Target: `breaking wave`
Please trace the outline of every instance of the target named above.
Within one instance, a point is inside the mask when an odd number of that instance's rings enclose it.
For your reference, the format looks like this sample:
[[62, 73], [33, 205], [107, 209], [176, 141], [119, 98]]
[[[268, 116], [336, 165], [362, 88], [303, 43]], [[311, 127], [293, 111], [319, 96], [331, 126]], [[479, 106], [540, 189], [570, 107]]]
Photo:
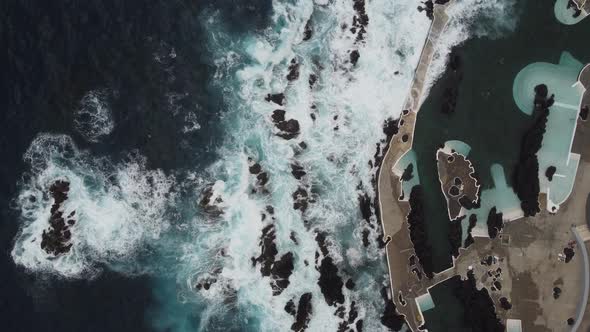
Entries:
[[110, 134], [115, 127], [108, 101], [108, 93], [104, 90], [93, 90], [84, 95], [80, 102], [80, 106], [76, 111], [74, 119], [74, 124], [76, 131], [88, 141], [93, 143], [98, 142], [101, 138]]

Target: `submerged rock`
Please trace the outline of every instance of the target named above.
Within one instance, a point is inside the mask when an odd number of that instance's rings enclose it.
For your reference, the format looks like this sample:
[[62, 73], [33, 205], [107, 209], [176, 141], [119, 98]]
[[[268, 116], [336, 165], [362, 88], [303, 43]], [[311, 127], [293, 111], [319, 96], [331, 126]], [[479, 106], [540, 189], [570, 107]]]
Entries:
[[552, 181], [553, 177], [553, 176], [556, 172], [556, 167], [554, 166], [549, 166], [546, 170], [545, 175], [549, 181]]
[[341, 278], [338, 274], [338, 269], [333, 262], [333, 259], [328, 256], [323, 259], [319, 268], [320, 276], [318, 284], [327, 304], [331, 306], [336, 304], [340, 304], [344, 303], [344, 296], [342, 292], [343, 282]]

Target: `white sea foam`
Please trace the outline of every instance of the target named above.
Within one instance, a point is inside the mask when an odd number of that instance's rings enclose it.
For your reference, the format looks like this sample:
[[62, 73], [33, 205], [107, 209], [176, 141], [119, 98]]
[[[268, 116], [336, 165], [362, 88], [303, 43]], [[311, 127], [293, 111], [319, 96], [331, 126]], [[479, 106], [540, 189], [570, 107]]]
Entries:
[[114, 128], [115, 125], [112, 116], [108, 100], [108, 95], [106, 90], [91, 90], [81, 100], [75, 114], [74, 121], [75, 127], [79, 134], [83, 136], [88, 142], [98, 142], [101, 138], [110, 134]]
[[[226, 208], [223, 219], [214, 225], [200, 220], [194, 245], [187, 246], [183, 252], [185, 287], [182, 292], [189, 292], [195, 276], [220, 263], [224, 268], [219, 278], [236, 290], [238, 306], [261, 320], [260, 329], [267, 331], [288, 330], [294, 319], [282, 309], [290, 298], [297, 302], [304, 292], [311, 292], [313, 311], [309, 331], [336, 330], [341, 320], [333, 315], [334, 308], [327, 305], [317, 283], [320, 276], [315, 264], [316, 251], [315, 230], [327, 232], [330, 255], [338, 266], [344, 280], [353, 272], [350, 267], [370, 270], [384, 277], [383, 255], [373, 241], [369, 248], [362, 247], [361, 232], [366, 226], [358, 211], [358, 186], [362, 181], [364, 190], [374, 197], [370, 183], [374, 170], [368, 164], [375, 152], [375, 144], [384, 138], [382, 127], [384, 121], [399, 114], [428, 30], [429, 20], [412, 5], [394, 4], [384, 0], [366, 3], [370, 21], [365, 43], [357, 44], [349, 28], [341, 29], [343, 22], [350, 26], [355, 15], [352, 1], [333, 1], [326, 7], [318, 7], [308, 0], [293, 5], [274, 1], [273, 21], [280, 29], [271, 28], [260, 34], [250, 34], [234, 44], [225, 41], [216, 14], [208, 15], [206, 27], [211, 29], [210, 48], [218, 51], [218, 77], [226, 80], [219, 82], [232, 107], [222, 119], [227, 141], [218, 152], [222, 157], [208, 172], [225, 181], [222, 196]], [[250, 258], [260, 255], [259, 237], [264, 226], [260, 216], [267, 204], [275, 208], [275, 228], [278, 257], [289, 251], [295, 254], [295, 269], [290, 278], [291, 285], [278, 296], [273, 296], [269, 278], [261, 278], [259, 267], [253, 268]], [[364, 324], [373, 331], [386, 330], [378, 321], [383, 309], [383, 303], [379, 294], [380, 284], [375, 285], [374, 279], [357, 275], [358, 291], [351, 292], [344, 288], [346, 307], [354, 300], [363, 304], [358, 317], [372, 318]], [[299, 121], [301, 133], [297, 139], [287, 141], [274, 135], [276, 131], [269, 117], [277, 106], [263, 100], [267, 93], [283, 91], [287, 97], [286, 115]], [[256, 159], [270, 176], [268, 196], [250, 193], [254, 181], [248, 171], [248, 156]], [[319, 191], [304, 218], [293, 207], [292, 194], [302, 183]], [[193, 296], [206, 298], [210, 308], [223, 311], [223, 296], [218, 296], [226, 286], [220, 286], [211, 294]], [[300, 79], [289, 84], [285, 77], [288, 64], [295, 56], [300, 62]], [[290, 164], [295, 158], [309, 173], [301, 183], [290, 174]], [[316, 16], [314, 20], [314, 37], [308, 42], [301, 43], [304, 27], [312, 13]], [[359, 48], [360, 60], [354, 68], [349, 62], [349, 51]], [[320, 76], [317, 85], [311, 92], [307, 78], [312, 72]], [[296, 155], [298, 141], [305, 141], [308, 147], [302, 154]], [[317, 106], [315, 122], [310, 117], [312, 103]], [[294, 244], [290, 238], [291, 232], [296, 232], [298, 244]], [[212, 256], [222, 248], [226, 256]], [[310, 229], [305, 228], [304, 219], [314, 226]], [[371, 228], [371, 240], [379, 234]], [[233, 68], [235, 77], [228, 76], [229, 68]], [[235, 61], [239, 57], [246, 66]]]
[[[147, 241], [155, 241], [168, 226], [164, 213], [168, 204], [175, 198], [171, 190], [175, 180], [158, 170], [147, 170], [143, 158], [131, 155], [126, 163], [113, 165], [104, 160], [91, 158], [86, 152], [78, 150], [71, 139], [64, 135], [41, 134], [32, 142], [24, 158], [32, 167], [30, 178], [21, 183], [21, 191], [17, 201], [21, 214], [21, 228], [12, 253], [15, 262], [32, 271], [44, 271], [66, 277], [94, 277], [99, 270], [99, 264], [105, 264], [128, 273], [142, 272], [121, 264], [133, 258], [134, 253]], [[55, 258], [40, 248], [41, 235], [49, 226], [50, 208], [54, 201], [48, 194], [48, 188], [57, 180], [70, 181], [69, 197], [64, 204], [64, 216], [75, 210], [76, 224], [71, 227], [72, 237], [72, 247], [70, 252]]]

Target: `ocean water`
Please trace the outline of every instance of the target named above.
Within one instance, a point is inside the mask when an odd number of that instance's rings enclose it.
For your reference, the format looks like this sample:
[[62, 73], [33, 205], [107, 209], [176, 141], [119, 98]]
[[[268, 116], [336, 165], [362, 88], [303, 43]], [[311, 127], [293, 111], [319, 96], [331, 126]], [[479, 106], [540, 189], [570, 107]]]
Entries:
[[[179, 1], [134, 3], [110, 1], [7, 1], [0, 4], [2, 44], [10, 51], [3, 56], [1, 143], [4, 156], [1, 171], [3, 274], [0, 322], [10, 330], [111, 331], [289, 331], [296, 319], [283, 308], [292, 300], [296, 307], [302, 294], [311, 294], [311, 312], [307, 326], [308, 331], [337, 330], [341, 326], [369, 331], [389, 330], [379, 321], [386, 308], [381, 293], [388, 279], [379, 223], [372, 205], [368, 214], [360, 212], [359, 196], [374, 202], [375, 157], [385, 147], [383, 125], [400, 114], [430, 23], [415, 1], [356, 1], [334, 0], [298, 1]], [[474, 24], [476, 16], [491, 21], [506, 11], [503, 1], [457, 0], [456, 16], [439, 51], [430, 76], [431, 85], [443, 70], [449, 48], [473, 36], [500, 33], [506, 23], [490, 24], [490, 31]], [[47, 229], [52, 201], [47, 189], [58, 179], [71, 183], [63, 214], [76, 211], [70, 251], [55, 258], [39, 247], [43, 231]], [[263, 238], [271, 230], [277, 259], [291, 254], [293, 267], [288, 286], [279, 294], [273, 294], [274, 278], [261, 274], [263, 262], [252, 261], [271, 245]], [[297, 119], [299, 134], [290, 140], [282, 137], [271, 116], [276, 109], [284, 110], [286, 119]], [[268, 176], [263, 189], [248, 169], [255, 161]], [[303, 191], [308, 198], [308, 209], [294, 209], [294, 193]], [[318, 285], [323, 268], [331, 270], [330, 293]], [[208, 189], [216, 201], [215, 213], [199, 204]], [[353, 22], [364, 10], [369, 20], [364, 32]], [[268, 100], [267, 94], [284, 93], [283, 106]], [[305, 173], [299, 180], [292, 175], [292, 165], [300, 166]], [[353, 280], [353, 289], [338, 284]]]

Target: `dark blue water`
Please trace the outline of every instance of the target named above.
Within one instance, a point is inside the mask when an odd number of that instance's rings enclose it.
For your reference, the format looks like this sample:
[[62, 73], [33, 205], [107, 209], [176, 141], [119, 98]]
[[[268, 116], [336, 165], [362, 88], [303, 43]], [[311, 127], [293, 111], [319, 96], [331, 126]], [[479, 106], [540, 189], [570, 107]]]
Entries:
[[[221, 139], [216, 123], [225, 106], [219, 94], [211, 85], [213, 69], [208, 50], [204, 48], [200, 14], [204, 8], [217, 8], [234, 32], [263, 28], [270, 13], [270, 1], [128, 1], [102, 0], [25, 1], [8, 0], [0, 2], [0, 71], [0, 151], [2, 155], [0, 166], [0, 330], [7, 331], [144, 331], [152, 329], [151, 320], [146, 315], [157, 300], [150, 287], [153, 281], [145, 277], [130, 278], [106, 271], [93, 281], [73, 281], [26, 273], [15, 265], [9, 255], [18, 226], [16, 211], [9, 207], [17, 192], [18, 179], [27, 170], [21, 156], [39, 132], [63, 133], [72, 136], [78, 145], [96, 155], [104, 155], [114, 160], [123, 157], [125, 152], [136, 150], [147, 158], [148, 167], [162, 169], [168, 172], [188, 168], [198, 170], [214, 160], [213, 152]], [[89, 145], [73, 128], [73, 112], [81, 98], [88, 90], [107, 89], [115, 126], [114, 132], [99, 143]], [[186, 135], [181, 132], [185, 124], [183, 112], [195, 111], [201, 129]], [[159, 62], [153, 58], [160, 54], [166, 59]], [[176, 57], [165, 57], [173, 49]], [[170, 96], [184, 96], [171, 102]]]

